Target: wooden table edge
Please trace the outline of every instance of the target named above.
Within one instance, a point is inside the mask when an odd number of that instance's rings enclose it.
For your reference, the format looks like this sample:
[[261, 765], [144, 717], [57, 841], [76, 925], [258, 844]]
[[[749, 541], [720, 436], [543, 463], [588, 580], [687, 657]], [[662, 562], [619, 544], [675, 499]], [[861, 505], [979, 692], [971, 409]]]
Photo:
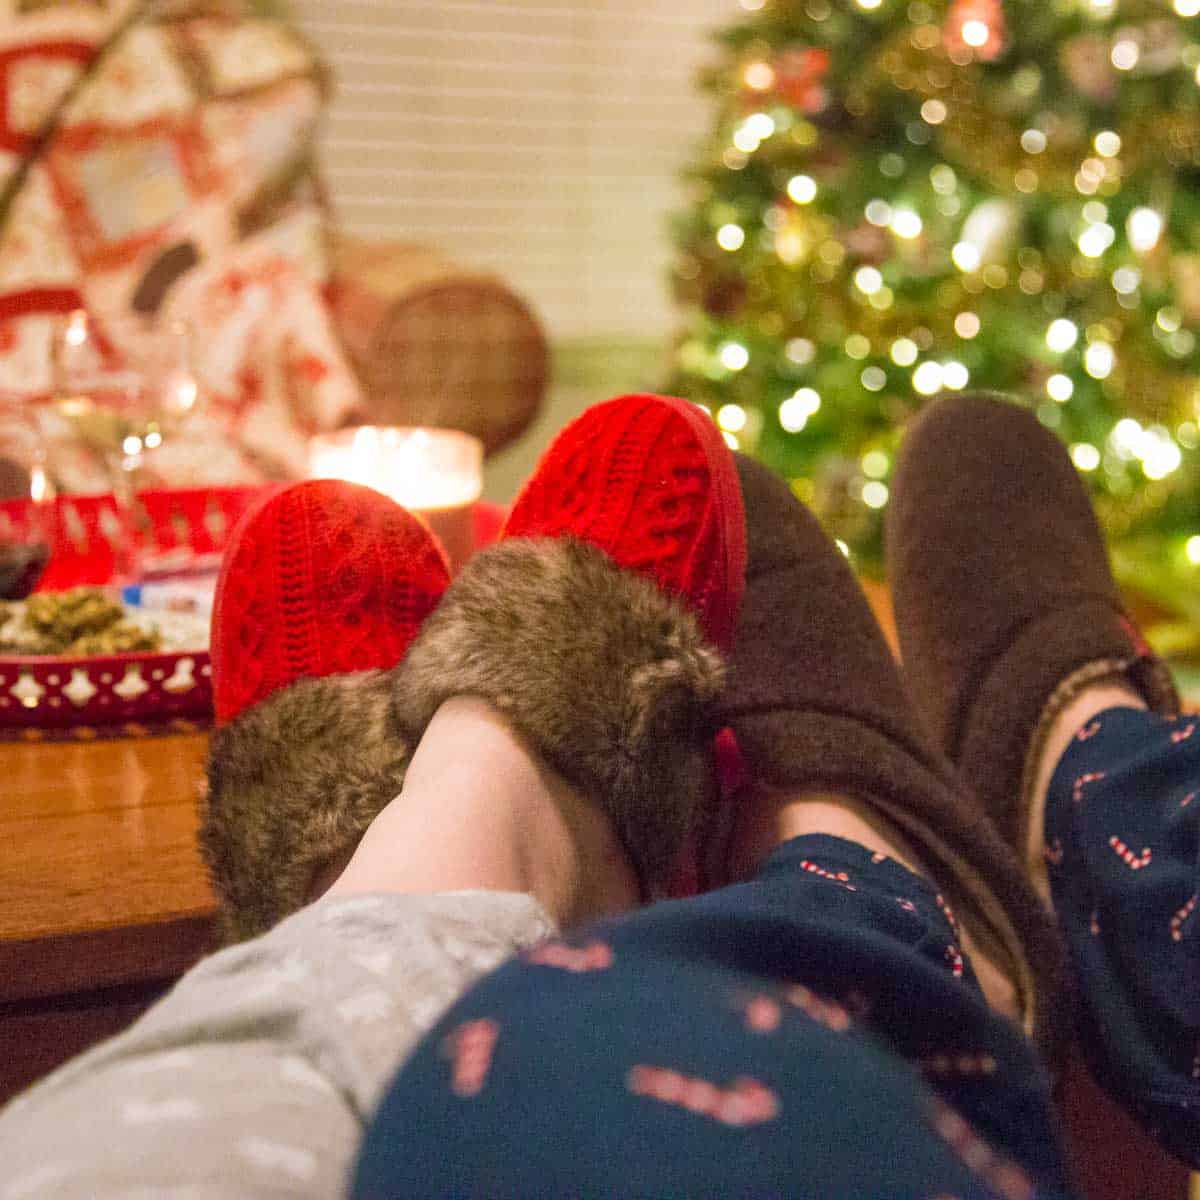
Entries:
[[128, 926], [92, 930], [0, 942], [0, 1003], [27, 1001], [71, 993], [175, 979], [214, 948], [214, 912], [202, 911]]

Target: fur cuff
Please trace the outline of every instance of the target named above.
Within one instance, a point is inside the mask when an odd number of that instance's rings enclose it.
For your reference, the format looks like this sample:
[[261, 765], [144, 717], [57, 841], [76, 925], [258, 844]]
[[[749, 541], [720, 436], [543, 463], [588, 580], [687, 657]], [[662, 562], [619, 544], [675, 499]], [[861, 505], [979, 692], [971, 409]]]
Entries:
[[220, 906], [219, 933], [226, 944], [259, 935], [304, 904], [316, 869], [352, 849], [377, 813], [400, 792], [412, 745], [397, 732], [390, 718], [391, 672], [370, 671], [299, 681], [271, 695], [213, 733], [208, 760], [208, 792], [198, 836]]
[[696, 617], [642, 576], [620, 569], [599, 549], [571, 539], [508, 539], [476, 555], [454, 581], [394, 675], [393, 714], [397, 726], [414, 746], [441, 703], [457, 695], [480, 696], [506, 715], [552, 767], [610, 815], [645, 888], [654, 893], [664, 880], [703, 804], [711, 801], [714, 782], [711, 756], [713, 705], [725, 675], [721, 658], [705, 642]]

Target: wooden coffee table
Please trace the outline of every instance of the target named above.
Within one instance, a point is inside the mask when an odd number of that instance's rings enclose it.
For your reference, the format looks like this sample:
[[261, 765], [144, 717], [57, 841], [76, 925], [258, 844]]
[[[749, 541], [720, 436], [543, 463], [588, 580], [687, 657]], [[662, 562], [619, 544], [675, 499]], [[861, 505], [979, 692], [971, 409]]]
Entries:
[[124, 1027], [210, 948], [214, 902], [196, 846], [197, 812], [207, 734], [188, 732], [159, 736], [80, 741], [0, 742], [0, 1101], [98, 1039]]

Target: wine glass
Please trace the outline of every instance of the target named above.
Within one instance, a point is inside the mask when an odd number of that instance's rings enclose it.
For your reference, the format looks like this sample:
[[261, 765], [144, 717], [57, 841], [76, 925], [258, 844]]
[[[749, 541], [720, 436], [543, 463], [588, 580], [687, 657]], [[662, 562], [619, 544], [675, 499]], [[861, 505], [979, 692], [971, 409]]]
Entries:
[[32, 591], [46, 568], [54, 541], [54, 491], [47, 472], [44, 440], [39, 425], [29, 410], [26, 398], [0, 394], [0, 600], [21, 600]]
[[141, 547], [148, 522], [136, 496], [146, 484], [148, 463], [166, 438], [179, 436], [198, 407], [200, 396], [199, 378], [193, 366], [190, 330], [185, 321], [160, 321], [132, 314], [116, 317], [101, 317], [81, 309], [67, 314], [56, 326], [52, 343], [52, 407], [70, 426], [76, 439], [104, 462], [125, 541], [120, 583], [137, 578], [146, 565]]
[[191, 358], [191, 338], [188, 323], [176, 320], [157, 322], [151, 318], [134, 315], [101, 318], [81, 309], [69, 313], [56, 327], [52, 351], [52, 372], [55, 408], [78, 428], [82, 437], [121, 460], [122, 469], [133, 474], [143, 467], [146, 453], [161, 445], [165, 437], [176, 434], [196, 410], [200, 389]]

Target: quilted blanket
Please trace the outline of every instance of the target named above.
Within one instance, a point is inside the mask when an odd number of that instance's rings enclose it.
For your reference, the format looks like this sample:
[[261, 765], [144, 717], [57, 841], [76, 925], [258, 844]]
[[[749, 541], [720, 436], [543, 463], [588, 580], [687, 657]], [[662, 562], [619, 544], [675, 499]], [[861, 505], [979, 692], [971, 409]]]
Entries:
[[203, 400], [186, 431], [146, 458], [154, 482], [178, 485], [243, 482], [303, 473], [305, 440], [314, 432], [341, 424], [360, 404], [359, 387], [343, 356], [327, 310], [329, 219], [314, 161], [314, 138], [328, 85], [320, 58], [292, 24], [267, 3], [229, 0], [0, 0], [0, 393], [16, 393], [37, 410], [50, 444], [52, 473], [64, 491], [106, 490], [102, 463], [52, 405], [51, 344], [64, 315], [82, 307], [102, 326], [108, 320], [117, 352], [131, 313], [146, 323], [187, 321]]

